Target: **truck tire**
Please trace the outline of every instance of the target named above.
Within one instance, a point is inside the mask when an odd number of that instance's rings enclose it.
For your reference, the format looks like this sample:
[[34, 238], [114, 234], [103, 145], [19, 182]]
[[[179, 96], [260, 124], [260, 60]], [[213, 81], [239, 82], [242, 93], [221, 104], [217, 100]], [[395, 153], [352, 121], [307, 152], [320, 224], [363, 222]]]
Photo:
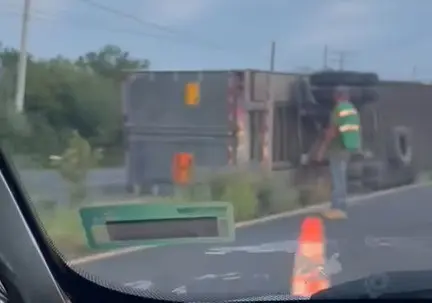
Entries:
[[403, 175], [404, 179], [403, 177], [404, 182], [403, 185], [407, 185], [415, 183], [418, 179], [418, 170], [412, 165], [408, 167], [407, 166], [406, 170]]
[[347, 176], [349, 180], [361, 180], [363, 176], [364, 162], [365, 161], [362, 155], [353, 155], [350, 160], [348, 164], [347, 171]]
[[309, 80], [312, 86], [325, 86], [335, 86], [339, 85], [358, 86], [362, 86], [375, 85], [379, 83], [378, 75], [374, 73], [365, 73], [345, 71], [327, 71], [311, 74]]
[[[372, 99], [377, 99], [378, 95], [376, 89], [369, 87], [350, 87], [349, 89], [351, 98], [358, 99], [363, 99], [367, 100]], [[316, 98], [323, 99], [332, 99], [333, 97], [335, 86], [314, 86], [312, 92], [313, 90], [314, 95]]]
[[[358, 106], [378, 101], [378, 92], [373, 88], [354, 87], [350, 87], [350, 96], [351, 102]], [[332, 105], [334, 96], [334, 87], [329, 87], [313, 87], [312, 92], [316, 100], [319, 104], [326, 105]]]
[[410, 165], [409, 166], [399, 167], [389, 167], [389, 179], [391, 179], [392, 187], [396, 187], [400, 186], [409, 185], [415, 183], [417, 178], [417, 172], [414, 166]]
[[380, 190], [398, 187], [413, 184], [416, 180], [417, 175], [414, 166], [395, 166], [388, 162], [380, 161], [374, 161], [365, 165], [363, 179], [363, 183], [366, 188], [373, 190]]
[[352, 180], [348, 181], [347, 185], [348, 193], [351, 194], [358, 194], [363, 193], [365, 192], [365, 188], [361, 179], [357, 180]]
[[382, 189], [387, 188], [387, 169], [385, 161], [376, 160], [372, 160], [364, 163], [363, 170], [362, 182], [365, 188], [369, 189], [374, 191]]
[[412, 165], [413, 158], [412, 137], [410, 128], [403, 126], [395, 126], [391, 131], [389, 135], [389, 142], [388, 146], [387, 151], [388, 158], [390, 163], [396, 167], [406, 167]]
[[361, 179], [363, 175], [363, 165], [361, 162], [357, 162], [355, 163], [349, 164], [347, 170], [347, 175], [348, 179]]

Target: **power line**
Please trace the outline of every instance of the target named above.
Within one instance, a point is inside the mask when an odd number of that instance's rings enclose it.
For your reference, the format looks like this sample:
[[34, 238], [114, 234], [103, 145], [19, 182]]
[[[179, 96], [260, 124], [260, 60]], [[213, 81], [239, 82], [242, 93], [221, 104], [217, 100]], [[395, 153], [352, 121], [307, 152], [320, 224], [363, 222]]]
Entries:
[[[102, 26], [97, 22], [87, 22], [90, 20], [65, 18], [60, 20], [76, 27], [104, 31], [113, 33], [128, 34], [133, 36], [146, 37], [153, 38], [157, 40], [165, 40], [176, 43], [185, 44], [189, 44], [189, 42], [179, 37], [172, 36], [168, 36], [161, 34], [150, 33], [150, 32], [143, 30], [139, 30], [124, 28], [117, 28]], [[53, 16], [43, 11], [35, 9], [31, 9], [30, 16], [34, 19], [48, 21], [54, 21], [55, 19]], [[12, 15], [21, 16], [21, 13], [17, 11], [12, 11], [4, 12], [1, 13], [5, 13], [8, 15]], [[203, 47], [203, 44], [197, 44], [197, 46]]]
[[[110, 32], [115, 33], [128, 34], [134, 36], [143, 37], [148, 37], [153, 38], [159, 40], [166, 40], [172, 42], [184, 44], [190, 44], [189, 41], [179, 36], [168, 35], [164, 35], [161, 33], [156, 34], [141, 29], [117, 28], [107, 27], [99, 22], [96, 22], [96, 20], [91, 20], [84, 18], [85, 17], [80, 15], [81, 19], [77, 18], [71, 20], [72, 15], [67, 18], [62, 18], [61, 21], [63, 23], [68, 23], [74, 27], [78, 27], [97, 30]], [[51, 20], [49, 21], [59, 20], [45, 11], [32, 8], [30, 12], [31, 17], [32, 21], [37, 20]], [[223, 49], [211, 47], [210, 45], [201, 43], [197, 43], [197, 46], [210, 48], [217, 51], [234, 52], [236, 53], [240, 51], [234, 48], [228, 49]], [[21, 12], [16, 11], [12, 11], [6, 12], [4, 11], [0, 13], [6, 13], [10, 15], [17, 15], [21, 16]], [[146, 24], [153, 24], [153, 23], [142, 20], [138, 18], [136, 19]], [[89, 0], [78, 0], [83, 1], [89, 3]], [[163, 28], [169, 28], [167, 27], [162, 27]]]
[[[109, 28], [97, 22], [93, 22], [91, 25], [83, 20], [71, 20], [68, 18], [62, 18], [61, 22], [69, 23], [79, 27], [87, 27], [86, 24], [91, 26], [94, 29], [102, 30], [106, 31], [133, 35], [136, 36], [144, 36], [160, 40], [164, 40], [181, 44], [194, 45], [215, 51], [219, 51], [231, 53], [238, 53], [243, 52], [240, 48], [238, 49], [230, 45], [228, 49], [225, 45], [223, 47], [212, 42], [195, 36], [193, 34], [171, 28], [171, 27], [158, 24], [157, 23], [145, 20], [134, 15], [99, 3], [92, 0], [77, 0], [111, 14], [120, 17], [134, 21], [147, 27], [153, 28], [170, 35], [163, 35], [163, 33], [152, 33], [142, 29], [114, 28]], [[56, 19], [54, 18], [49, 18], [45, 12], [33, 8], [31, 13], [32, 17], [40, 20], [43, 19]], [[33, 12], [39, 13], [39, 16], [33, 16]], [[65, 13], [67, 10], [63, 10]]]
[[[336, 51], [331, 51], [331, 55], [332, 55], [335, 57], [331, 60], [337, 62], [339, 70], [344, 70], [346, 65], [346, 62], [349, 56], [351, 56], [355, 53], [354, 52], [345, 50], [340, 50]], [[327, 53], [327, 50], [326, 51]]]
[[152, 27], [157, 29], [171, 34], [178, 35], [190, 36], [189, 39], [194, 40], [200, 41], [200, 43], [209, 47], [221, 50], [223, 49], [219, 46], [214, 44], [207, 41], [203, 40], [199, 37], [195, 37], [189, 33], [184, 32], [176, 30], [170, 27], [161, 25], [156, 23], [144, 20], [132, 14], [116, 9], [106, 5], [101, 4], [92, 0], [78, 0], [99, 9], [117, 16], [132, 20], [146, 26]]
[[[142, 30], [138, 30], [118, 28], [111, 28], [104, 26], [100, 26], [99, 27], [100, 23], [92, 22], [86, 22], [83, 20], [79, 20], [77, 19], [73, 20], [66, 18], [61, 20], [62, 22], [66, 22], [71, 25], [78, 27], [100, 30], [110, 32], [116, 32], [142, 36], [147, 36], [153, 38], [161, 39], [162, 38], [173, 39], [173, 37], [169, 37], [163, 36], [159, 34], [153, 34]], [[33, 19], [48, 21], [53, 21], [56, 19], [51, 15], [50, 15], [45, 12], [38, 10], [32, 9], [30, 13]], [[8, 15], [17, 15], [15, 16], [22, 15], [16, 11], [10, 11], [5, 13]]]

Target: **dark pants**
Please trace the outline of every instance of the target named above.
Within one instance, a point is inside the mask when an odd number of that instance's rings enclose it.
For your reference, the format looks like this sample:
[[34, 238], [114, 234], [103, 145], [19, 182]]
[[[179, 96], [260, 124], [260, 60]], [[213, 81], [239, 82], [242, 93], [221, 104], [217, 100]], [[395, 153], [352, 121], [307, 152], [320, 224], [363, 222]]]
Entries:
[[330, 168], [332, 192], [331, 195], [331, 208], [340, 210], [345, 211], [347, 206], [347, 168], [348, 160], [344, 157], [332, 156], [334, 157], [330, 157]]

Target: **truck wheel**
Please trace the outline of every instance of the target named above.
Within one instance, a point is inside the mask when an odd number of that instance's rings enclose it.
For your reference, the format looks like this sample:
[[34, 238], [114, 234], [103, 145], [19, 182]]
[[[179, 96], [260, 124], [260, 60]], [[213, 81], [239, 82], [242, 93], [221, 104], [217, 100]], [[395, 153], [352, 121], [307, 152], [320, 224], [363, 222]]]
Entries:
[[348, 179], [361, 179], [363, 175], [363, 161], [361, 160], [352, 160], [354, 161], [350, 161], [347, 168], [347, 175]]
[[311, 85], [315, 85], [319, 86], [321, 85], [325, 86], [327, 85], [332, 86], [343, 85], [362, 86], [375, 85], [379, 83], [378, 75], [374, 73], [365, 73], [345, 71], [326, 71], [312, 74], [309, 79]]
[[389, 181], [393, 187], [408, 185], [415, 183], [415, 182], [417, 178], [417, 171], [413, 165], [403, 166], [397, 166], [393, 164], [389, 163], [389, 169], [388, 167], [389, 172], [388, 175]]
[[364, 192], [365, 190], [364, 184], [363, 183], [361, 179], [357, 179], [359, 180], [352, 180], [348, 181], [348, 193], [351, 194], [359, 194]]
[[418, 173], [416, 169], [413, 165], [409, 165], [411, 166], [404, 168], [402, 176], [403, 176], [402, 181], [403, 181], [402, 185], [409, 185], [414, 183], [417, 181], [417, 177]]
[[387, 170], [386, 163], [382, 161], [376, 160], [371, 160], [373, 161], [368, 161], [364, 163], [363, 170], [362, 182], [365, 188], [372, 190], [378, 190], [383, 189], [387, 187]]
[[362, 88], [361, 93], [361, 99], [369, 103], [373, 102], [378, 101], [379, 97], [378, 91], [374, 88]]
[[[350, 87], [350, 94], [351, 102], [358, 107], [362, 105], [378, 101], [378, 92], [373, 88]], [[334, 87], [313, 87], [312, 92], [316, 101], [320, 104], [327, 106], [328, 105], [332, 105], [333, 101]]]
[[395, 166], [404, 167], [412, 165], [413, 155], [411, 130], [407, 127], [403, 126], [395, 126], [391, 131], [389, 137], [389, 142], [387, 150], [388, 158], [390, 163]]

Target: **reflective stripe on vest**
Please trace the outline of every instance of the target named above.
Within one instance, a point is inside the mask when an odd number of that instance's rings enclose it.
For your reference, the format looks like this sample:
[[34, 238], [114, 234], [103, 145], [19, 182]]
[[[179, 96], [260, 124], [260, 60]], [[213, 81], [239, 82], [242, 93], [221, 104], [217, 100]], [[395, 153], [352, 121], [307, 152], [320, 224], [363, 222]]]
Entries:
[[347, 125], [342, 125], [339, 127], [339, 131], [342, 133], [343, 132], [354, 131], [358, 131], [360, 130], [360, 126], [355, 124], [345, 124]]
[[357, 115], [357, 111], [354, 109], [347, 109], [339, 111], [338, 116], [341, 117], [345, 117], [355, 115]]

